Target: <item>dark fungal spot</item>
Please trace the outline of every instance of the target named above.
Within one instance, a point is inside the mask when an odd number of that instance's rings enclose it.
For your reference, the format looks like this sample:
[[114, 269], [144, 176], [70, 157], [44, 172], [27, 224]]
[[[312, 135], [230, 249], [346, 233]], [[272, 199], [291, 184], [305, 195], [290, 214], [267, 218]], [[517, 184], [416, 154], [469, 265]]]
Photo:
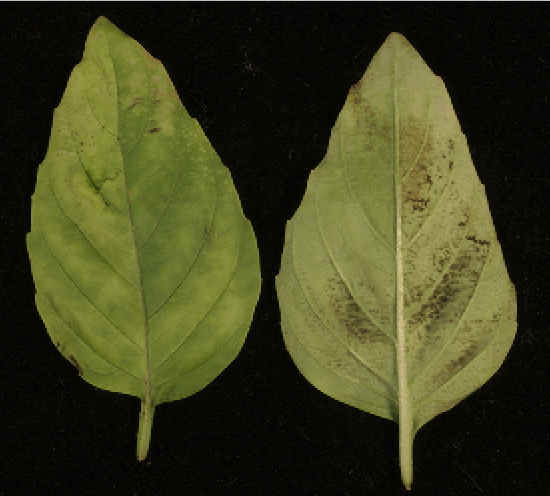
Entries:
[[475, 245], [462, 246], [460, 251], [427, 300], [423, 302], [418, 312], [410, 317], [409, 324], [413, 328], [420, 324], [425, 323], [428, 331], [443, 328], [447, 325], [452, 325], [456, 316], [461, 314], [474, 291], [488, 254], [488, 248]]
[[362, 344], [373, 344], [378, 342], [389, 343], [389, 339], [385, 333], [379, 329], [376, 325], [361, 308], [354, 299], [344, 281], [338, 278], [331, 277], [327, 282], [327, 287], [329, 298], [329, 304], [332, 311], [340, 325], [340, 330], [344, 332], [351, 338]]
[[69, 355], [69, 361], [77, 368], [79, 375], [81, 375], [83, 374], [83, 370], [74, 357], [75, 356]]
[[352, 87], [353, 90], [355, 90], [352, 94], [352, 100], [354, 104], [354, 105], [359, 106], [361, 103], [361, 97], [360, 88], [357, 84], [357, 87]]
[[132, 104], [128, 107], [127, 108], [126, 110], [129, 110], [133, 108], [141, 102], [142, 98], [140, 97], [135, 97]]
[[421, 212], [426, 209], [428, 205], [429, 199], [421, 198], [410, 198], [409, 201], [411, 202], [413, 211], [419, 211]]
[[161, 128], [160, 127], [156, 127], [151, 129], [147, 132], [150, 134], [151, 134], [161, 131]]
[[438, 373], [434, 375], [433, 383], [438, 385], [438, 386], [446, 382], [457, 373], [461, 370], [479, 354], [482, 343], [472, 342], [469, 346], [462, 350], [460, 355], [450, 362], [441, 367]]
[[478, 240], [475, 236], [471, 235], [470, 236], [466, 236], [466, 239], [470, 241], [472, 241], [476, 244], [481, 245], [479, 246], [488, 245], [491, 243], [487, 240]]
[[438, 187], [436, 183], [439, 176], [437, 165], [434, 160], [435, 145], [432, 132], [426, 123], [417, 118], [410, 116], [401, 122], [400, 135], [400, 145], [402, 150], [399, 167], [402, 175], [406, 178], [403, 183], [403, 189], [402, 204], [406, 212], [418, 214], [411, 222], [415, 222], [422, 217], [422, 213], [428, 208], [430, 201]]

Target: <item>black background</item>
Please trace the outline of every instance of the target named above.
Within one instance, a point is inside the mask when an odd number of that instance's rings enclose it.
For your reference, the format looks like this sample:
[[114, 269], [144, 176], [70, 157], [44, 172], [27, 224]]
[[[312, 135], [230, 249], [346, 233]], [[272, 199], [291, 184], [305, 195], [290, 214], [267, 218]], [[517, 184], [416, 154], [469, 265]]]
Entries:
[[[403, 34], [446, 85], [486, 193], [511, 278], [518, 294], [518, 334], [504, 365], [488, 383], [450, 411], [433, 419], [419, 431], [414, 444], [414, 493], [432, 495], [514, 494], [518, 495], [548, 494], [549, 447], [549, 242], [550, 44], [548, 7], [543, 4], [366, 4], [360, 3], [288, 4], [137, 4], [2, 4], [0, 91], [0, 229], [0, 367], [1, 373], [0, 494], [173, 494], [206, 495], [228, 494], [381, 495], [406, 494], [399, 477], [397, 425], [342, 404], [320, 393], [301, 377], [283, 345], [274, 283], [283, 246], [285, 224], [300, 203], [309, 173], [323, 159], [332, 127], [351, 85], [359, 80], [377, 50], [392, 30]], [[61, 99], [71, 70], [80, 61], [89, 29], [101, 14], [162, 61], [188, 111], [199, 121], [225, 165], [230, 169], [246, 216], [252, 221], [260, 251], [263, 287], [249, 335], [240, 355], [211, 385], [189, 398], [157, 407], [148, 459], [138, 463], [134, 457], [139, 407], [139, 399], [99, 390], [83, 381], [51, 343], [34, 305], [34, 289], [25, 243], [37, 170], [47, 151], [53, 112]]]

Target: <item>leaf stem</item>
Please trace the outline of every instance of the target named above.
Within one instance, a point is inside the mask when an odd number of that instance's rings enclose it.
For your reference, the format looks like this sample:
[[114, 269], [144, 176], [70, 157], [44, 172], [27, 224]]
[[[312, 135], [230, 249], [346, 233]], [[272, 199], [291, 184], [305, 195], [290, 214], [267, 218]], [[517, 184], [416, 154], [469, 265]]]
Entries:
[[141, 409], [139, 419], [139, 423], [137, 439], [137, 458], [139, 462], [146, 458], [149, 446], [151, 435], [152, 424], [155, 406], [151, 404], [151, 395], [147, 395], [146, 399], [141, 404]]

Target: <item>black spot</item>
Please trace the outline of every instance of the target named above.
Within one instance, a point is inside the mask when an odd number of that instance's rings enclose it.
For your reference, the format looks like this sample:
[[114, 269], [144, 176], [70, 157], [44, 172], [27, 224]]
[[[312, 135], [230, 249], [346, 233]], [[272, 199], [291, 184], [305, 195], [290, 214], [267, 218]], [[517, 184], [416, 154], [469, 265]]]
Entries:
[[150, 134], [152, 134], [160, 131], [161, 129], [160, 127], [156, 127], [151, 129], [147, 132]]

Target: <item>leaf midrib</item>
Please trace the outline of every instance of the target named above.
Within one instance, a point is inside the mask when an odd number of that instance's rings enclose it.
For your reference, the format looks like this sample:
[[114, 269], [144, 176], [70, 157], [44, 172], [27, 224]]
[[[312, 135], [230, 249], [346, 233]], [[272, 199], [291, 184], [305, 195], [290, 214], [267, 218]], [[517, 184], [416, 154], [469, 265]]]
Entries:
[[[145, 363], [143, 380], [145, 388], [145, 394], [143, 400], [147, 406], [151, 404], [151, 389], [150, 356], [149, 331], [145, 304], [143, 283], [138, 245], [130, 201], [127, 172], [126, 174], [126, 157], [123, 155], [120, 143], [120, 127], [119, 129], [121, 105], [118, 102], [116, 130], [117, 128], [117, 137], [121, 154], [122, 166], [122, 172], [124, 177], [126, 204], [128, 212], [128, 216], [131, 228], [136, 260], [136, 268], [139, 282], [138, 287], [142, 310], [144, 334], [144, 338], [143, 347], [145, 355], [144, 359]], [[109, 57], [112, 64], [116, 91], [116, 101], [119, 102], [119, 95], [118, 80], [116, 70], [111, 51], [111, 45], [107, 43], [109, 51]], [[139, 138], [134, 147], [137, 145], [141, 138]]]
[[407, 372], [406, 339], [406, 328], [404, 318], [404, 296], [403, 263], [402, 235], [401, 187], [399, 161], [400, 157], [399, 153], [400, 139], [398, 98], [396, 73], [397, 69], [397, 47], [398, 43], [396, 39], [393, 44], [392, 59], [393, 120], [394, 126], [394, 180], [395, 202], [396, 222], [395, 226], [396, 252], [396, 307], [397, 363], [399, 410], [399, 427], [400, 459], [403, 467], [408, 467], [412, 442], [412, 423]]

